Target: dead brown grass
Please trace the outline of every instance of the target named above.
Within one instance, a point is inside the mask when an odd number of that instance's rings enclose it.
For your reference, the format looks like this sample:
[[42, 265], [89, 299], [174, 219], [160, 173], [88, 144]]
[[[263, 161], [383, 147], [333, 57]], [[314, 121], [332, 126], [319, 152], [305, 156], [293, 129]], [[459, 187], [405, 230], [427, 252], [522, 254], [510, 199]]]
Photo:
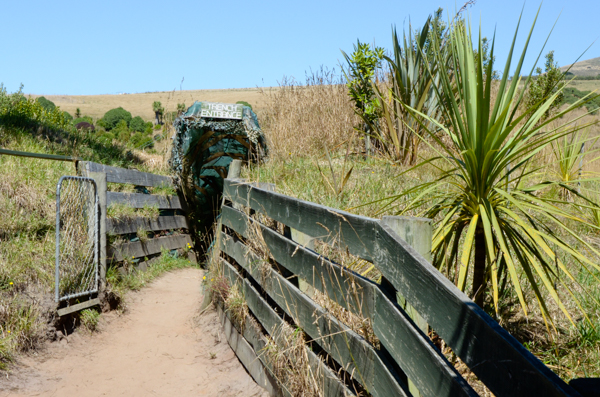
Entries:
[[[93, 118], [100, 118], [110, 109], [121, 107], [131, 112], [133, 116], [139, 116], [148, 121], [153, 120], [155, 116], [152, 107], [153, 101], [160, 101], [167, 112], [176, 110], [177, 103], [185, 103], [188, 107], [195, 101], [205, 101], [231, 103], [239, 101], [245, 101], [251, 104], [255, 110], [265, 108], [266, 98], [261, 94], [262, 89], [254, 88], [241, 88], [239, 89], [202, 90], [179, 90], [131, 94], [113, 95], [46, 95], [45, 97], [53, 102], [63, 110], [73, 115], [78, 107], [83, 115], [87, 115]], [[40, 95], [30, 95], [35, 98]], [[278, 91], [275, 87], [272, 91]]]
[[267, 138], [270, 152], [273, 157], [283, 159], [287, 156], [299, 154], [305, 155], [323, 154], [325, 148], [332, 150], [347, 140], [355, 139], [354, 127], [359, 125], [359, 117], [355, 114], [353, 106], [349, 99], [346, 87], [334, 71], [322, 69], [307, 75], [305, 83], [299, 82], [292, 78], [284, 78], [277, 90], [262, 90], [265, 100], [265, 109], [258, 113], [261, 126]]

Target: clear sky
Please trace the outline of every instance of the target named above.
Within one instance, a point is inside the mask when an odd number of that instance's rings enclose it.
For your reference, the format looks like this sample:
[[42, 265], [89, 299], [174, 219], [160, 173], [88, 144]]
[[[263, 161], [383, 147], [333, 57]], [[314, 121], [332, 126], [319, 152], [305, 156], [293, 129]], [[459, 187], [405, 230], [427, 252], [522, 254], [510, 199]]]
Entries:
[[[303, 81], [306, 70], [322, 66], [339, 68], [342, 57], [340, 50], [350, 52], [357, 39], [390, 49], [392, 24], [400, 30], [411, 21], [414, 27], [421, 26], [429, 14], [441, 7], [452, 13], [463, 5], [464, 1], [434, 0], [306, 1], [152, 1], [103, 0], [53, 1], [1, 0], [0, 23], [3, 33], [0, 43], [0, 80], [9, 92], [16, 91], [22, 82], [26, 93], [47, 95], [56, 94], [70, 95], [132, 93], [156, 91], [274, 86], [284, 76], [292, 76]], [[600, 0], [547, 1], [543, 2], [526, 66], [531, 67], [553, 24], [559, 18], [545, 51], [555, 50], [555, 58], [561, 66], [573, 62], [600, 36]], [[501, 70], [522, 8], [524, 12], [520, 37], [524, 40], [540, 4], [536, 1], [478, 0], [468, 11], [475, 29], [481, 19], [483, 35], [490, 37], [497, 31], [496, 68]], [[600, 57], [600, 39], [581, 59]]]

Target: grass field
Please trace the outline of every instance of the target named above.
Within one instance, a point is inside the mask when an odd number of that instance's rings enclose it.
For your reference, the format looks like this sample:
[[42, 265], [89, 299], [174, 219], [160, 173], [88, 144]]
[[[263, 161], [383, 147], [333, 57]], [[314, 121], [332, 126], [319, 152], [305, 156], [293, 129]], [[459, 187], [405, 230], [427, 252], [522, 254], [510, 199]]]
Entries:
[[[239, 89], [205, 90], [194, 90], [154, 92], [137, 94], [103, 95], [43, 95], [48, 99], [53, 102], [63, 110], [73, 115], [78, 107], [83, 115], [88, 115], [95, 119], [101, 118], [109, 109], [121, 107], [132, 113], [133, 116], [140, 116], [147, 121], [152, 121], [155, 117], [152, 107], [153, 101], [160, 101], [167, 112], [176, 110], [177, 103], [184, 103], [189, 107], [194, 101], [203, 101], [233, 103], [240, 101], [245, 101], [251, 104], [255, 110], [265, 107], [265, 96], [260, 94], [262, 89], [254, 88], [243, 88]], [[42, 95], [30, 94], [34, 98]], [[272, 88], [264, 88], [265, 91]]]
[[600, 91], [600, 80], [572, 80], [568, 85], [569, 87], [573, 87], [579, 90], [580, 91], [594, 91], [598, 90], [599, 93]]

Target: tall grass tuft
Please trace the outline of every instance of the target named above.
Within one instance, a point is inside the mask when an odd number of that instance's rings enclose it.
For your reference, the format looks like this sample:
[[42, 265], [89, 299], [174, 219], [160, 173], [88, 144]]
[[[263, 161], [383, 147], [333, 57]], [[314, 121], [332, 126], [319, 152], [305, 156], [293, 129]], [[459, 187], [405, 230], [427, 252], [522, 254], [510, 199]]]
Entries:
[[264, 110], [259, 111], [261, 126], [267, 138], [270, 152], [273, 157], [281, 159], [297, 154], [308, 155], [321, 154], [324, 146], [332, 150], [355, 136], [354, 128], [360, 121], [349, 98], [345, 83], [335, 70], [321, 69], [307, 73], [304, 84], [293, 78], [284, 77], [276, 89], [261, 91], [265, 97], [266, 106]]

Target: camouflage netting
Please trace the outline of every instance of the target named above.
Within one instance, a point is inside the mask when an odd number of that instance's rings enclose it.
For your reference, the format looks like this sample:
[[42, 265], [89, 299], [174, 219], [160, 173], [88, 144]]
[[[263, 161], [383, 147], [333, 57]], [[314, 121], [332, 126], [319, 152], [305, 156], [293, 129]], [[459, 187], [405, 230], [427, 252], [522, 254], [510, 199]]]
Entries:
[[180, 179], [188, 200], [193, 199], [193, 217], [197, 222], [197, 231], [203, 233], [212, 225], [220, 203], [220, 199], [223, 189], [223, 180], [227, 175], [229, 166], [233, 159], [256, 161], [266, 156], [267, 150], [265, 139], [258, 123], [256, 115], [249, 106], [243, 106], [242, 120], [200, 117], [202, 102], [195, 102], [183, 115], [176, 119], [174, 123], [175, 131], [170, 165], [175, 173]]

